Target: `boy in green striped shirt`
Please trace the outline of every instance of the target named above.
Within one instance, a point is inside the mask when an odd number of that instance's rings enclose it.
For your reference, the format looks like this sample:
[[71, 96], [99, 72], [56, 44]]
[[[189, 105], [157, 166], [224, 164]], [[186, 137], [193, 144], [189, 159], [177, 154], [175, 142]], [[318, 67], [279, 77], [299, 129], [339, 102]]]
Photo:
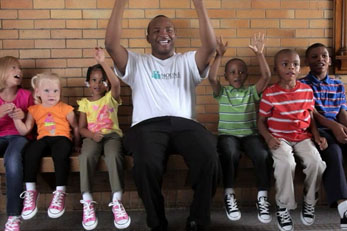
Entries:
[[256, 206], [258, 210], [258, 219], [263, 223], [269, 223], [272, 219], [269, 209], [270, 205], [267, 199], [268, 189], [270, 185], [271, 161], [271, 155], [267, 148], [266, 144], [258, 134], [256, 123], [257, 115], [257, 109], [256, 104], [260, 99], [260, 95], [267, 86], [271, 77], [271, 72], [263, 53], [264, 47], [264, 35], [259, 34], [254, 36], [249, 47], [255, 54], [259, 63], [260, 67], [261, 76], [255, 85], [247, 86], [243, 85], [248, 76], [246, 63], [242, 59], [233, 58], [226, 63], [224, 76], [229, 85], [223, 87], [217, 77], [218, 70], [223, 56], [226, 50], [228, 42], [223, 43], [222, 38], [217, 39], [217, 46], [215, 59], [211, 66], [209, 74], [209, 81], [213, 90], [213, 94], [219, 103], [218, 148], [220, 155], [223, 173], [223, 180], [225, 191], [224, 203], [227, 216], [230, 220], [235, 221], [241, 219], [241, 213], [237, 205], [234, 188], [236, 174], [242, 150], [252, 160], [256, 174], [257, 180], [258, 193]]

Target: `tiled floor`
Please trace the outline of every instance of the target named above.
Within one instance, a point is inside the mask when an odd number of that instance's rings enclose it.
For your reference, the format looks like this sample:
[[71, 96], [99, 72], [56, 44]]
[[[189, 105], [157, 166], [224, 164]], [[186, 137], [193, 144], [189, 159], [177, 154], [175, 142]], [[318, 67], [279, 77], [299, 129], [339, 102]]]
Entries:
[[[265, 225], [258, 222], [255, 208], [241, 208], [242, 216], [241, 220], [236, 222], [230, 222], [226, 217], [223, 209], [214, 209], [212, 212], [212, 222], [210, 230], [213, 231], [221, 230], [225, 231], [229, 230], [236, 231], [268, 231], [277, 230], [276, 221], [274, 216], [271, 223]], [[21, 231], [82, 231], [83, 229], [81, 223], [82, 215], [82, 211], [66, 212], [60, 219], [50, 219], [43, 211], [38, 213], [36, 217], [28, 221], [23, 221]], [[326, 231], [340, 230], [339, 227], [339, 219], [336, 209], [331, 209], [324, 207], [318, 207], [316, 215], [316, 221], [314, 225], [310, 226], [305, 226], [301, 223], [300, 218], [299, 208], [292, 213], [295, 225], [295, 230]], [[185, 209], [167, 209], [167, 217], [169, 221], [169, 231], [184, 231], [185, 224], [185, 220], [188, 215], [188, 211]], [[140, 231], [148, 230], [146, 227], [146, 219], [144, 211], [128, 211], [132, 221], [131, 226], [125, 230]], [[113, 225], [112, 216], [111, 211], [99, 211], [98, 213], [99, 224], [96, 231], [105, 231], [116, 230]], [[1, 214], [0, 219], [1, 231], [5, 224], [6, 220], [6, 216]]]

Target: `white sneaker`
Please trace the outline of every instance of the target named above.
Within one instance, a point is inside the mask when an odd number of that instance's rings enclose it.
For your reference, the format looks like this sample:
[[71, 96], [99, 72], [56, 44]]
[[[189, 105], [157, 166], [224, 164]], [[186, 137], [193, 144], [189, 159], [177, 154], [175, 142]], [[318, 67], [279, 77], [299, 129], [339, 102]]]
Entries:
[[48, 216], [51, 218], [58, 218], [64, 214], [65, 210], [65, 201], [66, 193], [62, 191], [58, 190], [53, 192], [53, 197], [47, 212], [48, 212]]
[[263, 223], [270, 223], [272, 219], [272, 217], [270, 213], [270, 204], [267, 200], [267, 197], [263, 196], [265, 197], [260, 197], [256, 204], [258, 211], [258, 220]]
[[237, 202], [235, 196], [235, 194], [227, 194], [224, 199], [225, 207], [226, 214], [229, 219], [233, 221], [236, 221], [240, 219], [241, 217], [241, 213], [238, 207]]
[[314, 205], [310, 204], [309, 204], [304, 201], [301, 213], [301, 220], [303, 224], [309, 226], [313, 224], [315, 220], [315, 209]]
[[35, 190], [28, 190], [30, 191], [25, 191], [20, 194], [20, 198], [24, 199], [22, 212], [21, 215], [24, 220], [26, 220], [30, 219], [36, 215], [38, 210], [37, 205], [38, 197], [39, 195], [37, 191]]

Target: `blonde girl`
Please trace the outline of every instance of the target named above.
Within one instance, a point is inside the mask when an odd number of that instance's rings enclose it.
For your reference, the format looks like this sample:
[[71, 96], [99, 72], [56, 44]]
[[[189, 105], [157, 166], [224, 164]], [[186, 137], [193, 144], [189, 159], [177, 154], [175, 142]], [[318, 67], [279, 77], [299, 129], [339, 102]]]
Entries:
[[32, 143], [26, 148], [24, 156], [24, 180], [26, 189], [23, 193], [24, 203], [22, 213], [22, 218], [26, 220], [32, 218], [37, 212], [37, 206], [38, 192], [36, 189], [36, 178], [40, 165], [41, 158], [46, 154], [47, 150], [51, 153], [54, 162], [56, 182], [56, 189], [53, 193], [53, 197], [48, 210], [48, 216], [52, 218], [57, 218], [64, 214], [65, 208], [66, 187], [69, 169], [69, 158], [73, 145], [70, 133], [70, 127], [74, 128], [73, 129], [75, 145], [75, 149], [78, 149], [79, 139], [78, 127], [75, 115], [71, 106], [60, 101], [61, 89], [61, 85], [59, 76], [53, 73], [43, 73], [33, 77], [31, 81], [34, 92], [35, 105], [28, 108], [28, 115], [25, 123], [20, 120], [15, 120], [15, 124], [20, 134], [25, 135], [31, 130], [36, 122], [38, 133], [37, 140]]
[[122, 180], [123, 164], [123, 156], [121, 150], [121, 140], [122, 132], [119, 127], [117, 115], [118, 107], [121, 103], [120, 96], [120, 82], [111, 69], [105, 62], [105, 57], [104, 50], [100, 48], [95, 48], [95, 58], [98, 64], [88, 68], [86, 83], [90, 90], [91, 96], [78, 101], [80, 115], [79, 120], [79, 128], [80, 134], [84, 137], [80, 157], [79, 155], [80, 167], [80, 176], [82, 199], [80, 202], [83, 204], [83, 216], [82, 225], [87, 230], [91, 230], [97, 227], [98, 221], [95, 214], [94, 203], [91, 192], [91, 182], [96, 166], [103, 151], [103, 155], [109, 171], [109, 177], [112, 193], [112, 201], [109, 205], [112, 209], [114, 216], [114, 224], [117, 229], [123, 229], [128, 227], [131, 221], [123, 206], [121, 201], [123, 184]]
[[0, 156], [4, 157], [5, 168], [6, 172], [6, 182], [7, 210], [8, 219], [5, 225], [5, 231], [20, 231], [20, 218], [22, 207], [22, 202], [20, 198], [20, 194], [22, 191], [23, 174], [22, 153], [23, 147], [27, 144], [28, 140], [23, 136], [19, 132], [16, 128], [13, 119], [21, 120], [24, 119], [28, 107], [33, 104], [33, 100], [31, 92], [20, 87], [23, 77], [20, 64], [17, 58], [11, 56], [7, 56], [0, 58]]

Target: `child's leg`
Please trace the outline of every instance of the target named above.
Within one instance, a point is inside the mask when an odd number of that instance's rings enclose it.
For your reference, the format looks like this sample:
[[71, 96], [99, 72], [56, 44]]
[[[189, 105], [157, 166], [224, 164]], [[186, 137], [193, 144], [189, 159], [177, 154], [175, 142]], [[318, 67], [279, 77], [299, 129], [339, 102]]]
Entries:
[[28, 142], [26, 138], [22, 136], [8, 136], [0, 138], [0, 151], [5, 149], [4, 156], [4, 163], [6, 171], [6, 184], [7, 206], [7, 216], [20, 216], [22, 208], [22, 202], [20, 198], [20, 195], [23, 190], [22, 183], [23, 185], [23, 168], [22, 151], [24, 147]]
[[51, 152], [54, 164], [56, 180], [56, 185], [59, 186], [66, 186], [67, 184], [69, 169], [69, 163], [70, 165], [69, 157], [71, 154], [72, 147], [72, 143], [71, 140], [66, 137], [60, 136], [56, 137], [50, 137], [49, 141], [51, 149]]
[[56, 191], [53, 192], [53, 196], [52, 200], [48, 209], [48, 216], [52, 218], [58, 218], [64, 214], [65, 210], [65, 199], [66, 193], [65, 193], [67, 182], [68, 175], [69, 171], [69, 157], [71, 153], [72, 148], [72, 144], [71, 140], [66, 137], [62, 136], [58, 136], [56, 137], [49, 137], [49, 142], [52, 156], [54, 163], [56, 179], [56, 184], [57, 186]]
[[239, 162], [241, 153], [240, 147], [241, 149], [239, 138], [229, 135], [222, 135], [218, 137], [218, 152], [220, 156], [221, 165], [223, 173], [223, 178], [224, 188], [228, 191], [234, 187]]
[[271, 153], [266, 146], [265, 142], [260, 136], [256, 135], [248, 136], [242, 139], [242, 144], [246, 154], [252, 161], [254, 165], [257, 182], [257, 186], [259, 191], [267, 191], [270, 187], [271, 164], [272, 162]]
[[307, 139], [302, 141], [293, 146], [295, 154], [299, 157], [302, 162], [303, 166], [303, 171], [305, 175], [304, 187], [305, 195], [305, 202], [315, 206], [317, 200], [316, 196], [319, 190], [323, 173], [326, 167], [326, 163], [322, 160], [320, 155], [312, 140], [311, 139]]
[[127, 228], [131, 224], [131, 219], [128, 215], [121, 201], [122, 197], [123, 181], [123, 164], [124, 158], [121, 147], [121, 141], [119, 135], [115, 133], [113, 133], [104, 137], [104, 156], [108, 169], [111, 188], [113, 194], [112, 201], [108, 206], [112, 206], [112, 211], [114, 215], [114, 224], [116, 228], [121, 229]]
[[289, 142], [284, 141], [286, 140], [281, 139], [281, 143], [279, 148], [271, 150], [274, 163], [273, 162], [274, 172], [274, 176], [276, 180], [276, 204], [281, 207], [284, 207], [288, 209], [295, 209], [297, 205], [296, 204], [294, 192], [294, 185], [293, 183], [296, 165], [293, 153], [293, 150]]
[[37, 174], [39, 170], [41, 161], [41, 159], [45, 153], [44, 152], [48, 145], [46, 137], [41, 139], [33, 142], [28, 145], [24, 152], [24, 182], [36, 182]]
[[84, 200], [92, 200], [90, 192], [91, 192], [91, 186], [92, 178], [94, 175], [96, 166], [99, 160], [102, 151], [102, 147], [103, 141], [98, 143], [93, 140], [89, 138], [85, 138], [82, 145], [81, 154], [79, 155], [80, 175], [80, 186], [82, 195]]
[[124, 157], [122, 151], [121, 144], [121, 140], [118, 134], [114, 133], [107, 135], [104, 138], [104, 158], [108, 169], [109, 177], [112, 193], [119, 192], [121, 192], [123, 188], [123, 172], [124, 168], [123, 167]]

